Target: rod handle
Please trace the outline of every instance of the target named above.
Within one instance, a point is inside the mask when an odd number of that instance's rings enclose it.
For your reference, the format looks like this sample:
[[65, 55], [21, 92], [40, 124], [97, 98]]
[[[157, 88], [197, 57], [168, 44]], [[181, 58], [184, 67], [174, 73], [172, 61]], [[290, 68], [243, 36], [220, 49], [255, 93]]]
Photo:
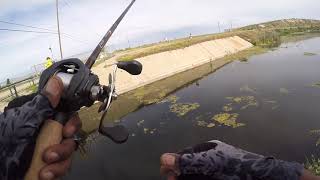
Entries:
[[48, 120], [44, 122], [44, 123], [37, 138], [36, 144], [31, 164], [29, 168], [25, 177], [25, 180], [39, 180], [39, 174], [40, 170], [47, 164], [42, 159], [44, 151], [49, 147], [56, 144], [60, 144], [62, 140], [62, 133], [63, 125], [60, 123], [56, 121], [52, 120]]

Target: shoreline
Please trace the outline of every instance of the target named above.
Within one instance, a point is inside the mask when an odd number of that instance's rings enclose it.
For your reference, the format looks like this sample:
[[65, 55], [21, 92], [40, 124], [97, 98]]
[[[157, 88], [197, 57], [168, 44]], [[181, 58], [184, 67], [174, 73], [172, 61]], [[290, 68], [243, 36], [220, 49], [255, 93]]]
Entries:
[[[132, 76], [125, 72], [120, 69], [117, 74], [116, 86], [118, 94], [122, 94], [146, 85], [174, 75], [199, 66], [212, 61], [213, 62], [218, 59], [227, 56], [234, 54], [246, 49], [253, 47], [251, 43], [237, 36], [232, 37], [224, 38], [200, 43], [181, 49], [163, 52], [136, 59], [143, 65], [143, 69], [141, 74], [137, 76]], [[106, 67], [102, 64], [91, 69], [95, 74], [99, 76], [100, 82], [102, 84], [108, 84], [108, 74], [114, 69], [111, 67]]]
[[[228, 64], [236, 60], [240, 60], [247, 59], [252, 56], [264, 53], [268, 51], [268, 49], [254, 46], [248, 49], [232, 54], [217, 59], [213, 61], [209, 61], [203, 64], [173, 75], [132, 90], [126, 92], [120, 95], [116, 101], [114, 101], [110, 109], [106, 118], [103, 123], [106, 124], [117, 122], [123, 117], [130, 113], [135, 111], [144, 106], [156, 103], [162, 100], [170, 94], [212, 73], [218, 70]], [[84, 108], [80, 110], [79, 114], [82, 120], [83, 126], [83, 131], [87, 133], [91, 133], [95, 131], [99, 125], [101, 115], [98, 112], [97, 114], [100, 103], [96, 103], [96, 104], [89, 108]], [[122, 108], [125, 106], [127, 108]]]

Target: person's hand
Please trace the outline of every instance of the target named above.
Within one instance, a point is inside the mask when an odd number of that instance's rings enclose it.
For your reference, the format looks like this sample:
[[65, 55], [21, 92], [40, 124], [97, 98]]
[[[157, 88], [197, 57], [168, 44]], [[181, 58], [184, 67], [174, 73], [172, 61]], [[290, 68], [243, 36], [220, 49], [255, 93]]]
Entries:
[[162, 155], [160, 159], [161, 169], [160, 167], [161, 174], [167, 176], [168, 180], [185, 179], [190, 179], [205, 180], [203, 179], [230, 180], [236, 179], [238, 180], [257, 179], [280, 180], [298, 180], [302, 174], [303, 170], [303, 166], [297, 163], [287, 162], [275, 159], [271, 157], [266, 157], [239, 149], [219, 141], [212, 141], [201, 144], [186, 149], [179, 153], [167, 153]]
[[63, 135], [64, 139], [61, 143], [61, 144], [54, 145], [45, 150], [44, 154], [43, 155], [43, 161], [48, 164], [47, 165], [41, 169], [40, 174], [39, 176], [41, 180], [49, 180], [58, 178], [64, 176], [68, 171], [71, 165], [72, 155], [76, 149], [78, 147], [77, 146], [73, 138], [74, 134], [81, 129], [81, 122], [77, 113], [67, 122], [63, 129]]
[[[81, 128], [81, 122], [78, 114], [74, 114], [70, 120], [66, 124], [63, 129], [63, 140], [60, 144], [54, 145], [46, 149], [43, 155], [43, 161], [48, 164], [41, 169], [39, 176], [41, 180], [45, 180], [56, 179], [65, 175], [69, 169], [71, 165], [71, 158], [72, 154], [76, 149], [76, 144], [74, 140], [73, 141], [73, 137]], [[63, 92], [63, 85], [61, 80], [57, 76], [50, 79], [45, 88], [42, 92], [49, 100], [51, 104], [55, 109], [59, 103], [60, 99]]]

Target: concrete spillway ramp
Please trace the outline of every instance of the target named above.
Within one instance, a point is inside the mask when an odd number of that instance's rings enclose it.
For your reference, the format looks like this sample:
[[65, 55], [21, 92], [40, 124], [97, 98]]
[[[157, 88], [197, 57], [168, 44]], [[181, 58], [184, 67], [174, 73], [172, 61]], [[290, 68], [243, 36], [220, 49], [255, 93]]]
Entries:
[[[132, 76], [121, 70], [118, 71], [116, 85], [118, 94], [121, 94], [137, 88], [171, 76], [176, 74], [199, 66], [209, 62], [213, 62], [218, 59], [228, 55], [230, 55], [249, 48], [254, 47], [251, 43], [237, 36], [209, 41], [197, 44], [181, 49], [173, 50], [151, 55], [137, 59], [137, 60], [143, 64], [143, 70], [141, 74], [137, 76]], [[93, 72], [98, 75], [102, 84], [108, 84], [108, 74], [112, 71], [112, 67], [105, 68], [100, 66], [93, 68]]]

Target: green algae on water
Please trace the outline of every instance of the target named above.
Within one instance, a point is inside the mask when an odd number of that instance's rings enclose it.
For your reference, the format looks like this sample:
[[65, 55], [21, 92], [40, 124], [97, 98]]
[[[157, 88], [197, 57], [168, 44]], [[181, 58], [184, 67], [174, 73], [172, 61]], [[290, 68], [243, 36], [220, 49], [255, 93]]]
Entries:
[[148, 128], [144, 128], [143, 130], [145, 135], [146, 134], [147, 134], [149, 130]]
[[197, 121], [197, 125], [201, 127], [205, 127], [209, 124], [205, 121]]
[[[316, 129], [318, 130], [310, 130], [310, 134], [312, 135], [316, 135], [319, 136], [320, 134], [320, 129]], [[316, 146], [320, 145], [320, 138], [318, 138], [315, 144], [316, 144]]]
[[306, 163], [304, 165], [306, 169], [310, 171], [314, 174], [318, 176], [320, 175], [320, 160], [319, 158], [314, 156], [315, 155], [311, 155], [311, 159], [307, 158], [306, 161]]
[[169, 103], [173, 104], [177, 103], [177, 102], [180, 98], [179, 97], [174, 95], [171, 95], [169, 96], [162, 101], [158, 103], [170, 102]]
[[211, 128], [215, 127], [215, 123], [209, 123], [205, 121], [197, 121], [197, 125], [200, 127], [204, 127]]
[[[241, 108], [241, 110], [246, 109], [250, 106], [253, 106], [258, 107], [259, 103], [257, 101], [254, 96], [241, 96], [237, 97], [227, 97], [225, 98], [231, 101], [231, 104], [239, 104], [244, 105]], [[229, 107], [231, 106], [226, 106]]]
[[143, 130], [145, 135], [146, 134], [151, 134], [152, 135], [153, 133], [154, 135], [157, 130], [156, 128], [150, 129], [152, 128], [144, 128]]
[[197, 103], [176, 103], [178, 104], [174, 104], [170, 106], [170, 111], [175, 113], [180, 117], [186, 115], [187, 113], [192, 111], [200, 107], [201, 106]]
[[308, 52], [304, 52], [304, 56], [313, 56], [318, 55], [316, 53]]
[[310, 86], [320, 88], [320, 82], [318, 82], [313, 84]]
[[233, 110], [232, 105], [232, 103], [228, 103], [230, 104], [226, 104], [225, 107], [224, 105], [222, 109], [224, 110], [222, 111], [229, 112]]
[[134, 99], [135, 98], [141, 103], [145, 105], [148, 105], [160, 102], [167, 94], [167, 90], [166, 89], [162, 89], [158, 88], [152, 89], [152, 91], [151, 93], [151, 89], [148, 89], [144, 87], [140, 87], [142, 88], [138, 88], [133, 94]]
[[210, 123], [206, 126], [209, 128], [211, 128], [215, 127], [215, 124], [214, 123]]
[[238, 113], [219, 113], [221, 114], [216, 114], [212, 119], [221, 124], [227, 126], [235, 128], [243, 126], [245, 126], [245, 124], [243, 123], [239, 123], [238, 124], [237, 119], [239, 115]]

